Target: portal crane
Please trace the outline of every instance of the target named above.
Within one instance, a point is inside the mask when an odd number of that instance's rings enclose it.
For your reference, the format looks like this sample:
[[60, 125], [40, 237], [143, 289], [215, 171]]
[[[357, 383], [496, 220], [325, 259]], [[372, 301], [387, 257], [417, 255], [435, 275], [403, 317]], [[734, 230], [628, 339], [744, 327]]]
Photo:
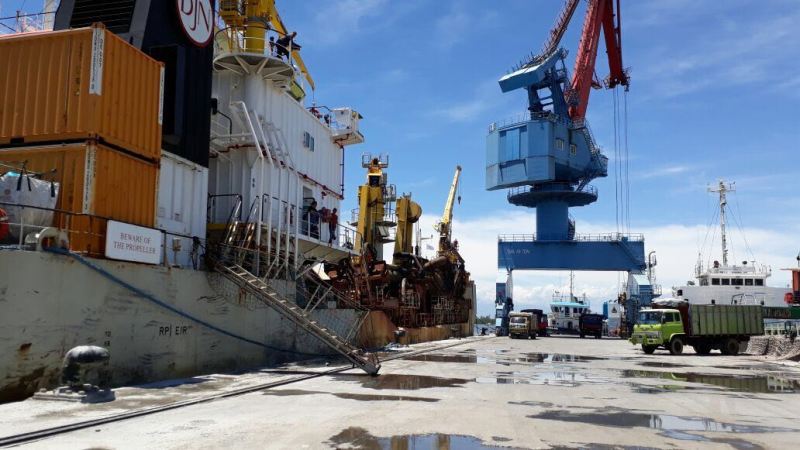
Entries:
[[462, 169], [460, 165], [457, 165], [446, 202], [441, 221], [437, 223], [436, 228], [439, 233], [438, 256], [442, 256], [448, 253], [453, 248], [453, 244], [451, 240], [452, 228], [453, 209], [456, 198], [459, 180]]
[[[569, 213], [569, 208], [591, 204], [597, 200], [597, 190], [588, 184], [594, 178], [607, 176], [608, 159], [597, 146], [585, 120], [601, 28], [604, 32], [611, 73], [606, 80], [606, 87], [629, 86], [629, 78], [622, 65], [619, 0], [589, 0], [573, 76], [570, 81], [565, 64], [566, 50], [558, 45], [577, 7], [578, 0], [567, 0], [541, 53], [528, 58], [499, 80], [503, 93], [522, 88], [527, 91], [530, 117], [507, 125], [492, 124], [487, 139], [486, 188], [490, 190], [509, 188], [508, 201], [514, 205], [537, 208], [536, 233], [530, 242], [499, 242], [499, 266], [507, 269], [620, 270], [640, 270], [645, 268], [643, 240], [635, 241], [616, 235], [615, 239], [593, 242], [583, 239], [575, 245], [575, 224]], [[534, 246], [523, 251], [511, 248], [519, 245]]]
[[[487, 144], [486, 185], [487, 190], [511, 188], [506, 198], [512, 204], [536, 209], [536, 234], [498, 238], [498, 268], [505, 269], [510, 277], [513, 270], [581, 270], [629, 272], [628, 287], [636, 286], [637, 298], [628, 300], [631, 304], [646, 305], [654, 295], [648, 279], [642, 273], [646, 267], [643, 236], [613, 234], [577, 237], [575, 223], [569, 213], [569, 208], [588, 205], [598, 200], [597, 190], [589, 184], [595, 178], [607, 176], [608, 159], [597, 145], [585, 119], [591, 87], [602, 87], [594, 78], [595, 65], [602, 28], [610, 71], [603, 84], [606, 88], [629, 87], [629, 78], [622, 62], [620, 0], [587, 0], [587, 8], [573, 73], [570, 79], [565, 63], [567, 51], [559, 44], [580, 0], [567, 0], [541, 52], [525, 59], [499, 80], [502, 93], [524, 88], [527, 92], [529, 116], [510, 123], [490, 125]], [[629, 308], [628, 313], [635, 314], [636, 308]]]

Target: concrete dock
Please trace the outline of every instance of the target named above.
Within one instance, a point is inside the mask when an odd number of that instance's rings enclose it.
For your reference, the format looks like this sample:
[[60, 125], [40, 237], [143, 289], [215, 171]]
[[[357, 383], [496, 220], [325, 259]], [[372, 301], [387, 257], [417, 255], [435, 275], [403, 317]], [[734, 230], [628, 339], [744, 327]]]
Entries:
[[[334, 363], [320, 363], [272, 368], [236, 375], [214, 375], [116, 390], [116, 400], [98, 405], [37, 400], [0, 405], [0, 437], [193, 400], [191, 404], [123, 420], [112, 421], [27, 442], [25, 448], [310, 448], [418, 449], [555, 448], [793, 448], [800, 439], [800, 367], [795, 363], [776, 363], [757, 356], [697, 356], [691, 353], [673, 357], [663, 350], [647, 356], [626, 341], [615, 339], [582, 339], [558, 336], [528, 340], [482, 337], [425, 344], [407, 350], [432, 350], [384, 363], [380, 376], [372, 378], [356, 370], [313, 376], [334, 369]], [[254, 392], [219, 398], [220, 393], [233, 393], [251, 388]], [[279, 386], [258, 388], [277, 381], [289, 382]]]

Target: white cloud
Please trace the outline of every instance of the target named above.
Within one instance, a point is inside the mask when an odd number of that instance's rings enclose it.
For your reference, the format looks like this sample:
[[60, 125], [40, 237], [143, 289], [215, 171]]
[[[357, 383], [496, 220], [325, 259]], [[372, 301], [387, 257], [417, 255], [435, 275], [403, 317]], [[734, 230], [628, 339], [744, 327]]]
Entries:
[[698, 168], [693, 168], [686, 165], [674, 165], [672, 166], [667, 166], [647, 172], [643, 172], [635, 178], [650, 179], [648, 178], [659, 177], [672, 176], [689, 172], [697, 169]]
[[467, 122], [481, 117], [488, 112], [501, 106], [512, 100], [516, 101], [513, 96], [502, 95], [498, 86], [496, 78], [477, 84], [471, 97], [467, 100], [452, 103], [447, 106], [432, 110], [431, 114], [439, 117], [451, 122]]
[[[497, 266], [497, 234], [529, 234], [535, 231], [535, 214], [525, 210], [489, 211], [482, 219], [454, 220], [453, 235], [458, 240], [469, 271], [477, 285], [480, 315], [492, 312], [495, 293], [495, 283], [499, 273]], [[681, 285], [692, 278], [699, 251], [708, 229], [705, 224], [692, 225], [662, 224], [657, 226], [638, 228], [632, 231], [645, 234], [646, 253], [655, 249], [658, 261], [656, 269], [657, 282], [668, 292], [672, 286]], [[743, 232], [758, 263], [771, 265], [775, 270], [769, 284], [775, 286], [785, 286], [789, 279], [787, 274], [776, 269], [794, 265], [798, 244], [795, 237], [800, 230], [800, 224], [791, 229], [782, 230], [759, 228], [747, 228]], [[519, 271], [514, 273], [514, 295], [516, 308], [547, 306], [555, 289], [566, 293], [569, 288], [568, 271], [541, 271], [529, 272]], [[603, 301], [615, 298], [618, 292], [618, 280], [625, 281], [625, 275], [614, 272], [575, 272], [575, 294], [585, 293], [595, 309], [599, 310]], [[731, 262], [752, 259], [738, 230], [730, 227]], [[601, 233], [613, 230], [613, 224], [590, 223], [578, 221], [578, 233]], [[706, 240], [704, 264], [720, 258], [718, 231], [712, 247], [710, 237]], [[424, 214], [420, 223], [424, 235], [431, 235], [433, 223], [439, 219], [433, 214]]]
[[[772, 17], [741, 15], [733, 19], [720, 19], [724, 14], [715, 8], [707, 9], [705, 3], [682, 0], [676, 2], [648, 2], [646, 7], [633, 10], [628, 24], [651, 24], [646, 28], [636, 28], [628, 34], [629, 39], [643, 39], [654, 32], [653, 27], [661, 26], [665, 29], [682, 29], [684, 35], [692, 41], [688, 48], [676, 46], [686, 46], [684, 41], [668, 41], [676, 44], [652, 48], [637, 64], [636, 79], [649, 82], [652, 87], [648, 97], [663, 98], [672, 98], [710, 88], [732, 87], [758, 83], [779, 83], [785, 81], [784, 71], [779, 68], [783, 62], [798, 57], [800, 48], [796, 38], [796, 24], [800, 17], [797, 10], [783, 15], [777, 7]], [[722, 21], [722, 26], [709, 27], [708, 22], [718, 24]]]
[[454, 8], [448, 14], [437, 19], [435, 25], [435, 38], [434, 43], [438, 48], [447, 49], [462, 41], [468, 36], [472, 35], [469, 28], [472, 28], [472, 19], [458, 4], [454, 4]]
[[382, 15], [385, 10], [385, 6], [389, 4], [388, 0], [343, 0], [329, 2], [314, 14], [314, 27], [306, 33], [315, 44], [330, 45], [336, 44], [358, 32], [366, 19], [374, 18]]

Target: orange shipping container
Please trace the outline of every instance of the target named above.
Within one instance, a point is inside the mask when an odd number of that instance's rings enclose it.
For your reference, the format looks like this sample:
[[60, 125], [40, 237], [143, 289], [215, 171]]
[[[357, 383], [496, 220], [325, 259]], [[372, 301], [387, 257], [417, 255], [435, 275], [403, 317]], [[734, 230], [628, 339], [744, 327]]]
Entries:
[[[159, 169], [157, 164], [146, 162], [106, 146], [89, 142], [63, 145], [0, 149], [0, 161], [8, 166], [20, 168], [24, 162], [26, 171], [42, 174], [41, 179], [61, 183], [56, 209], [77, 213], [88, 214], [153, 228], [155, 222], [157, 182]], [[72, 250], [103, 255], [105, 220], [83, 216], [73, 216], [66, 214], [58, 214], [53, 225], [71, 230], [70, 237]], [[0, 174], [9, 171], [8, 167], [0, 165]]]
[[89, 28], [9, 35], [0, 38], [0, 146], [19, 145], [75, 140], [98, 139], [155, 161], [160, 159], [163, 85], [163, 64], [149, 57], [100, 25]]

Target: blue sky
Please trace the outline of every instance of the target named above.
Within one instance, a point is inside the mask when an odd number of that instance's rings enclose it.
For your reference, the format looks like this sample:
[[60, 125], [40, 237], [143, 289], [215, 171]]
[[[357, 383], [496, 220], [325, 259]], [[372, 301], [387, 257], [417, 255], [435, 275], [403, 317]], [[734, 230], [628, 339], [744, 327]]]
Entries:
[[[648, 248], [659, 254], [659, 281], [666, 287], [688, 280], [702, 246], [707, 259], [719, 254], [718, 243], [702, 245], [716, 201], [705, 189], [721, 177], [735, 182], [738, 190], [730, 202], [746, 232], [732, 235], [735, 259], [758, 259], [776, 269], [792, 265], [800, 247], [800, 216], [795, 172], [800, 141], [800, 2], [793, 0], [744, 0], [708, 1], [686, 0], [622, 0], [623, 63], [630, 69], [631, 87], [627, 97], [632, 232], [644, 232]], [[423, 231], [440, 215], [456, 163], [464, 167], [455, 231], [479, 288], [481, 313], [492, 310], [496, 233], [533, 233], [536, 224], [532, 213], [506, 204], [505, 193], [484, 191], [484, 151], [487, 125], [526, 110], [525, 92], [501, 93], [496, 80], [527, 53], [539, 50], [562, 5], [560, 0], [506, 0], [498, 3], [474, 0], [312, 0], [276, 2], [286, 25], [297, 32], [304, 58], [318, 86], [313, 98], [323, 106], [353, 106], [365, 116], [362, 126], [367, 142], [347, 149], [345, 209], [355, 206], [355, 187], [364, 181], [359, 157], [362, 152], [391, 154], [390, 178], [400, 191], [412, 192], [425, 211]], [[593, 182], [601, 192], [598, 203], [571, 211], [578, 221], [578, 232], [616, 232], [614, 173]], [[567, 273], [516, 274], [515, 294], [520, 305], [543, 305], [554, 289], [564, 289]], [[588, 116], [597, 139], [613, 162], [613, 112], [611, 91], [592, 91]], [[618, 274], [578, 274], [577, 288], [599, 302], [616, 294]], [[561, 45], [570, 51], [569, 68], [576, 51], [586, 3], [582, 2]], [[601, 79], [609, 72], [602, 43], [595, 70]], [[2, 15], [11, 15], [22, 1], [1, 0]], [[788, 276], [776, 270], [772, 284], [784, 286]], [[27, 0], [26, 9], [40, 9], [41, 1]]]
[[[734, 258], [759, 260], [776, 268], [772, 284], [782, 287], [789, 277], [776, 269], [793, 264], [800, 247], [796, 164], [800, 141], [800, 27], [800, 4], [796, 1], [622, 0], [623, 63], [630, 69], [631, 87], [627, 95], [631, 232], [645, 232], [648, 249], [659, 252], [659, 280], [666, 288], [689, 279], [701, 248], [705, 258], [719, 258], [719, 241], [705, 237], [716, 199], [705, 188], [721, 177], [736, 182], [737, 190], [730, 202], [745, 233], [732, 232]], [[484, 153], [487, 124], [526, 110], [525, 92], [500, 93], [496, 80], [527, 53], [539, 50], [562, 5], [562, 1], [507, 0], [502, 2], [349, 0], [329, 1], [279, 2], [279, 8], [288, 27], [298, 30], [304, 56], [317, 83], [316, 99], [319, 104], [353, 106], [363, 113], [366, 144], [348, 148], [347, 171], [348, 204], [353, 205], [353, 188], [363, 180], [358, 157], [363, 151], [391, 154], [390, 178], [401, 191], [411, 191], [428, 214], [440, 214], [455, 164], [464, 166], [457, 229], [481, 293], [481, 313], [490, 311], [493, 279], [494, 245], [497, 232], [534, 232], [534, 215], [505, 203], [505, 193], [484, 191]], [[596, 204], [573, 210], [580, 232], [616, 231], [614, 177], [612, 170], [608, 178], [595, 180], [601, 196]], [[517, 303], [543, 305], [554, 288], [564, 290], [567, 273], [515, 274]], [[591, 97], [588, 116], [597, 139], [613, 162], [613, 93], [594, 90]], [[595, 305], [616, 293], [618, 274], [580, 274], [575, 278], [580, 290], [595, 296]], [[582, 2], [562, 43], [573, 57], [576, 52], [586, 4]], [[595, 72], [602, 78], [609, 72], [602, 43]]]

